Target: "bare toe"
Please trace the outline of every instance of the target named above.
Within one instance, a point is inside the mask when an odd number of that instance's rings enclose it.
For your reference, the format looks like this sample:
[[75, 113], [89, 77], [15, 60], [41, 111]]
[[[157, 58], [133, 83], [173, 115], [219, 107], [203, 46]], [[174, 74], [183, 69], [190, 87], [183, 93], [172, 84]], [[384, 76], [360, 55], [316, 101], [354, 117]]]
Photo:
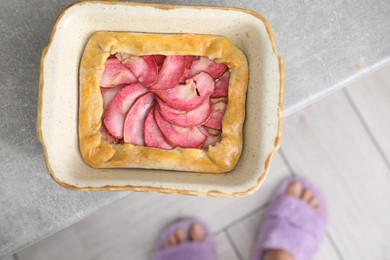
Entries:
[[168, 247], [171, 247], [176, 245], [177, 243], [177, 242], [176, 238], [174, 234], [173, 234], [169, 236], [168, 241]]
[[197, 224], [192, 224], [189, 230], [189, 236], [192, 241], [200, 241], [204, 240], [205, 236], [205, 231], [203, 227], [201, 225]]
[[309, 203], [310, 199], [313, 197], [313, 193], [308, 189], [304, 189], [303, 194], [302, 192], [301, 198], [304, 202]]
[[169, 241], [170, 240], [168, 240], [164, 242], [163, 247], [165, 249], [167, 249], [171, 247]]
[[309, 205], [317, 210], [319, 210], [319, 202], [317, 198], [316, 197], [312, 197], [309, 201]]
[[303, 190], [303, 185], [298, 182], [293, 182], [288, 186], [287, 193], [288, 195], [296, 197], [301, 197]]
[[184, 230], [182, 228], [178, 228], [180, 229], [177, 229], [175, 233], [176, 239], [178, 243], [179, 244], [184, 242], [186, 238]]

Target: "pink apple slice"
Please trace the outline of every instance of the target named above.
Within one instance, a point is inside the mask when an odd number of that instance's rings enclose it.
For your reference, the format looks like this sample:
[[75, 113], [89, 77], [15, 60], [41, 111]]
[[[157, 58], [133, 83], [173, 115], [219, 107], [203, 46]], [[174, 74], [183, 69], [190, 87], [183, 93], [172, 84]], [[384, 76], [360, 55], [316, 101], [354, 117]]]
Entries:
[[205, 142], [202, 147], [202, 148], [206, 149], [210, 146], [214, 145], [222, 140], [220, 132], [218, 130], [218, 134], [216, 135], [211, 134], [209, 130], [211, 130], [210, 129], [203, 126], [198, 126], [199, 129], [207, 138]]
[[157, 82], [153, 85], [150, 86], [150, 90], [156, 91], [159, 90], [166, 90], [174, 87], [178, 85], [184, 72], [185, 64], [185, 57], [183, 56], [167, 56], [165, 59], [160, 71], [159, 72], [158, 78]]
[[206, 130], [207, 128], [208, 133], [215, 136], [219, 135], [221, 132], [220, 130], [209, 128], [205, 127]]
[[107, 132], [107, 130], [104, 125], [102, 125], [100, 130], [102, 137], [107, 143], [112, 144], [117, 142], [117, 139], [116, 139]]
[[128, 112], [125, 119], [124, 126], [124, 142], [130, 144], [138, 145], [140, 146], [144, 146], [144, 126], [146, 117], [148, 113], [152, 107], [154, 103], [154, 93], [148, 93], [143, 95], [136, 100], [131, 107]]
[[167, 56], [156, 54], [158, 55], [153, 55], [154, 58], [158, 67], [161, 67], [166, 57]]
[[195, 60], [195, 56], [185, 56], [185, 65], [184, 72], [181, 78], [180, 83], [185, 83], [185, 82], [188, 78], [189, 72], [193, 62]]
[[116, 56], [124, 65], [130, 69], [130, 70], [138, 80], [139, 82], [145, 86], [148, 86], [156, 82], [158, 77], [158, 68], [155, 60], [152, 55], [142, 56], [135, 56], [123, 53], [117, 53]]
[[203, 71], [208, 73], [209, 74], [215, 79], [219, 77], [226, 71], [227, 67], [225, 64], [219, 64], [210, 59], [206, 57], [200, 57], [200, 58], [193, 61], [188, 77], [190, 78], [198, 74]]
[[124, 86], [125, 85], [118, 85], [118, 86], [110, 88], [105, 88], [101, 87], [101, 91], [103, 99], [103, 108], [106, 109], [111, 102], [114, 97]]
[[186, 84], [180, 84], [173, 88], [169, 89], [165, 91], [156, 91], [156, 94], [171, 107], [178, 110], [191, 110], [200, 106], [205, 100], [209, 98], [215, 87], [214, 80], [210, 75], [204, 72], [202, 72], [192, 78], [186, 81]]
[[197, 126], [201, 125], [206, 121], [207, 121], [211, 114], [211, 101], [207, 98], [199, 107], [192, 110], [188, 111], [177, 110], [172, 108], [160, 99], [157, 99], [159, 106], [161, 115], [168, 121], [173, 124], [178, 126], [187, 127]]
[[212, 93], [210, 97], [212, 98], [216, 98], [227, 97], [228, 95], [228, 91], [230, 76], [230, 72], [227, 70], [224, 74], [215, 81], [215, 89], [213, 93]]
[[203, 135], [197, 127], [182, 127], [174, 125], [165, 120], [160, 113], [158, 109], [155, 109], [155, 114], [154, 112], [156, 122], [165, 138], [171, 145], [175, 146], [179, 146], [185, 148], [197, 148], [201, 147], [206, 140], [207, 139], [205, 135]]
[[105, 113], [103, 122], [109, 133], [114, 137], [118, 139], [123, 138], [123, 126], [125, 115], [130, 108], [138, 97], [148, 92], [148, 90], [139, 83], [135, 83], [125, 87], [118, 92], [113, 99], [110, 104], [107, 108]]
[[226, 103], [228, 102], [228, 98], [227, 97], [223, 97], [221, 98], [212, 98], [210, 99], [213, 104], [215, 104], [222, 101], [222, 102]]
[[208, 121], [202, 125], [204, 126], [215, 129], [220, 130], [222, 129], [222, 119], [225, 113], [226, 108], [226, 104], [223, 102], [219, 102], [215, 104], [213, 104], [212, 108], [212, 112], [210, 117]]
[[108, 88], [118, 85], [123, 84], [131, 84], [137, 82], [137, 79], [127, 67], [122, 64], [119, 60], [115, 58], [111, 58], [111, 59], [106, 60], [102, 77], [100, 84], [101, 87]]
[[144, 135], [145, 145], [149, 147], [152, 147], [161, 149], [170, 150], [174, 148], [166, 141], [159, 128], [155, 120], [154, 115], [154, 108], [152, 108], [149, 112], [145, 120], [144, 131]]

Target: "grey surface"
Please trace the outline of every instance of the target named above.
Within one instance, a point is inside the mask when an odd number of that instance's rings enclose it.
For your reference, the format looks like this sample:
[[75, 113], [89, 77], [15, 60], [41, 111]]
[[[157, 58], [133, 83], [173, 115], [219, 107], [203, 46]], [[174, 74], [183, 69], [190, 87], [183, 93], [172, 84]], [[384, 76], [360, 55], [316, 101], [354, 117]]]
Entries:
[[[48, 0], [36, 1], [26, 0], [9, 1], [1, 0], [0, 5], [0, 79], [0, 245], [0, 256], [13, 252], [77, 221], [99, 208], [126, 195], [128, 193], [80, 193], [67, 190], [59, 186], [51, 180], [45, 168], [42, 148], [36, 137], [36, 119], [40, 55], [43, 48], [48, 42], [52, 27], [56, 17], [71, 1], [56, 1]], [[257, 11], [268, 19], [274, 31], [278, 49], [285, 62], [286, 75], [285, 94], [285, 103], [286, 115], [341, 87], [344, 83], [365, 71], [369, 71], [390, 58], [390, 0], [314, 1], [287, 1], [283, 0], [263, 1], [216, 0], [212, 1], [171, 1], [152, 1], [158, 3], [212, 5], [240, 7]]]

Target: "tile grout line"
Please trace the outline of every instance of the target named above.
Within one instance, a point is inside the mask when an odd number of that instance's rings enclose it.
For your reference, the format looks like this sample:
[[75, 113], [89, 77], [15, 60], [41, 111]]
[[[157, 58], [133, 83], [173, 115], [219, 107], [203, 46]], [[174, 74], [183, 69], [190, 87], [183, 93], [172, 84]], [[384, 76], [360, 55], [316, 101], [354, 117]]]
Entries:
[[282, 147], [279, 151], [279, 152], [284, 163], [289, 171], [290, 175], [294, 177], [297, 175], [295, 174], [293, 169], [292, 166], [287, 159], [286, 155], [284, 153]]
[[[267, 200], [264, 204], [257, 207], [237, 219], [234, 220], [225, 226], [213, 232], [213, 234], [217, 235], [222, 232], [226, 231], [231, 227], [246, 219], [260, 211], [266, 208], [268, 204], [268, 202]], [[286, 165], [288, 172], [290, 176], [295, 176], [295, 174], [293, 173], [291, 165], [289, 164], [284, 155], [282, 152], [281, 148], [278, 152], [280, 153], [284, 164]]]
[[246, 214], [231, 222], [225, 226], [213, 232], [214, 235], [218, 235], [220, 233], [227, 231], [228, 229], [242, 221], [243, 221], [248, 218], [254, 214], [255, 214], [267, 207], [268, 203], [268, 201], [262, 205], [261, 206], [254, 209]]
[[352, 98], [346, 89], [343, 89], [343, 93], [346, 97], [349, 103], [353, 109], [359, 120], [363, 126], [369, 137], [373, 143], [380, 155], [384, 161], [389, 170], [390, 170], [390, 163], [388, 159], [383, 151], [379, 145], [371, 130], [365, 120], [360, 111], [354, 102]]
[[345, 258], [337, 246], [334, 239], [333, 240], [333, 236], [329, 233], [331, 232], [326, 232], [326, 236], [329, 240], [333, 248], [338, 256], [341, 260], [345, 260]]
[[238, 259], [243, 260], [243, 258], [239, 252], [238, 249], [232, 239], [230, 235], [227, 231], [224, 231], [224, 233], [227, 238], [229, 243], [233, 249], [233, 250], [238, 258]]

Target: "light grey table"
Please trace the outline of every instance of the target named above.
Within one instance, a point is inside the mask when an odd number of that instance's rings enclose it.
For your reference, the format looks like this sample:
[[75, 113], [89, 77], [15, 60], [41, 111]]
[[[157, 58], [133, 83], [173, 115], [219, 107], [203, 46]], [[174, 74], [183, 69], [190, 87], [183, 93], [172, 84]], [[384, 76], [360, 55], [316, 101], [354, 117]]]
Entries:
[[[0, 129], [0, 256], [14, 252], [79, 220], [102, 206], [126, 196], [127, 193], [80, 193], [64, 189], [51, 180], [45, 168], [42, 148], [36, 137], [36, 119], [40, 56], [42, 49], [48, 42], [52, 27], [56, 17], [71, 1], [61, 1], [43, 0], [38, 1], [26, 0], [4, 1], [0, 2]], [[333, 0], [325, 1], [289, 0], [252, 1], [228, 0], [168, 0], [152, 2], [178, 4], [232, 6], [250, 9], [264, 15], [269, 21], [274, 31], [278, 49], [285, 62], [286, 79], [285, 84], [285, 114], [289, 114], [296, 110], [341, 87], [347, 81], [365, 72], [368, 72], [390, 59], [390, 0]]]

